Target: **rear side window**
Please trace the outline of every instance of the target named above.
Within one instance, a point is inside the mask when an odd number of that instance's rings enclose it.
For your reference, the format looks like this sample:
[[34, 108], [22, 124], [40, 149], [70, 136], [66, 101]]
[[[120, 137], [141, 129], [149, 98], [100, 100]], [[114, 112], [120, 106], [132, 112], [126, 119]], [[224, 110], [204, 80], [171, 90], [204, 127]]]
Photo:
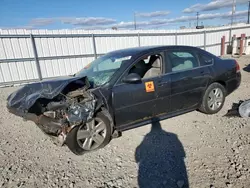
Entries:
[[212, 57], [208, 55], [203, 54], [199, 54], [199, 57], [201, 66], [210, 65], [214, 64], [213, 63], [213, 57]]
[[190, 57], [192, 58], [193, 57], [192, 54], [191, 54], [188, 52], [173, 52], [173, 54], [179, 57], [185, 58]]
[[168, 58], [170, 62], [171, 66], [172, 72], [181, 71], [183, 71], [195, 68], [199, 66], [199, 63], [194, 52], [181, 50], [177, 50], [179, 51], [170, 51], [166, 54], [168, 54]]

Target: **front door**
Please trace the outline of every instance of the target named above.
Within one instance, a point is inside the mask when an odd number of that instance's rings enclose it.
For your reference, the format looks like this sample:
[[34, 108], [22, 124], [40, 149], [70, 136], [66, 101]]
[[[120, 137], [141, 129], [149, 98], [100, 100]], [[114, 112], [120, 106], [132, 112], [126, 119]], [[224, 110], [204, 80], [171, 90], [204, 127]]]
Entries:
[[[153, 114], [156, 96], [155, 92], [146, 92], [145, 89], [145, 82], [143, 81], [140, 83], [130, 84], [126, 83], [116, 86], [113, 89], [113, 105], [115, 112], [115, 117], [116, 125], [119, 126], [138, 122], [147, 119], [151, 118]], [[150, 84], [152, 85], [149, 84], [148, 88], [152, 88], [154, 91], [153, 85], [154, 81]]]
[[160, 52], [144, 56], [133, 65], [124, 76], [128, 75], [132, 72], [140, 75], [142, 79], [140, 83], [126, 83], [122, 82], [117, 85], [113, 86], [113, 104], [115, 116], [115, 120], [117, 127], [121, 126], [123, 127], [130, 124], [138, 123], [142, 121], [147, 120], [153, 117], [156, 113], [157, 100], [158, 94], [157, 95], [158, 90], [164, 92], [162, 88], [164, 85], [162, 78], [163, 64], [163, 54]]

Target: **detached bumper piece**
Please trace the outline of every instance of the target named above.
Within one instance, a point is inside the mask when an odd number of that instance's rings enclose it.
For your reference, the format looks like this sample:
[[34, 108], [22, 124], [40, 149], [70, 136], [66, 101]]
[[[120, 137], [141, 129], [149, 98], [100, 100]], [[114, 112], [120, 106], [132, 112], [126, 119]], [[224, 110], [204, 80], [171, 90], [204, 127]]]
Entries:
[[239, 107], [239, 113], [241, 117], [245, 118], [249, 118], [250, 116], [250, 100], [249, 100], [242, 102], [240, 106]]
[[239, 101], [239, 103], [235, 103], [232, 105], [232, 109], [228, 110], [227, 114], [224, 116], [229, 117], [235, 117], [250, 118], [250, 98], [249, 100], [243, 101]]

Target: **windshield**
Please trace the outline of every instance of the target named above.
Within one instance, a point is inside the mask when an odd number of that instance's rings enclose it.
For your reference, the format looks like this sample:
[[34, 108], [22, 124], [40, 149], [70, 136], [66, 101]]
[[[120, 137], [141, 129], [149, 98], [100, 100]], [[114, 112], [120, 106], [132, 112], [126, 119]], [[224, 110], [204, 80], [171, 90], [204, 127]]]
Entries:
[[81, 77], [87, 76], [90, 83], [93, 87], [96, 87], [104, 84], [110, 81], [115, 72], [119, 70], [122, 64], [123, 66], [125, 62], [130, 60], [131, 58], [131, 56], [118, 54], [108, 54], [98, 58], [92, 62], [90, 63], [77, 73], [74, 76]]

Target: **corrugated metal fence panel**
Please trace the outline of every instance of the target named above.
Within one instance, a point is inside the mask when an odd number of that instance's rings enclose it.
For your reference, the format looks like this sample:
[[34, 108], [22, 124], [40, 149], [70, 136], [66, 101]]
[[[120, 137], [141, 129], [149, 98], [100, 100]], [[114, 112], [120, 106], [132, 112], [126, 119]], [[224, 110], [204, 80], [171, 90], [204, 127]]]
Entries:
[[[64, 41], [62, 38], [50, 38], [51, 41], [52, 39], [55, 45], [55, 50], [56, 56], [68, 55], [66, 50], [67, 48], [67, 47], [64, 43], [65, 39]], [[58, 60], [53, 60], [53, 62], [56, 62], [56, 66], [58, 66], [58, 74], [59, 76], [64, 75], [68, 74], [67, 73], [66, 63], [68, 63], [64, 60], [66, 59], [56, 59]], [[52, 31], [53, 34], [64, 34], [64, 32], [56, 31]], [[50, 75], [46, 74], [46, 78], [47, 77]]]
[[236, 37], [240, 37], [242, 33], [243, 34], [246, 34], [246, 36], [250, 36], [250, 28], [246, 28], [242, 29], [234, 29], [232, 32], [232, 37], [235, 33]]
[[220, 56], [220, 52], [221, 48], [220, 45], [216, 45], [218, 46], [214, 46], [206, 47], [206, 51], [207, 51], [217, 56]]
[[38, 77], [35, 62], [33, 61], [21, 61], [19, 62], [1, 62], [0, 65], [0, 83], [7, 82], [17, 81], [24, 80], [37, 79]]
[[[206, 50], [211, 53], [217, 56], [221, 55], [220, 54], [221, 44], [221, 39], [224, 35], [225, 37], [225, 42], [229, 42], [229, 37], [230, 33], [228, 29], [227, 31], [218, 31], [208, 32], [206, 35], [206, 46], [207, 44]], [[226, 46], [228, 45], [227, 43]]]
[[140, 42], [141, 46], [156, 45], [174, 45], [175, 43], [175, 36], [141, 36], [140, 38]]
[[221, 41], [221, 39], [224, 35], [227, 43], [229, 40], [229, 31], [219, 31], [217, 32], [211, 32], [207, 33], [207, 39], [206, 41], [207, 45], [211, 45], [220, 43]]
[[[90, 37], [59, 38], [54, 37], [52, 38], [36, 38], [35, 40], [39, 58], [40, 57], [61, 56], [73, 55], [93, 54], [92, 38]], [[78, 71], [90, 61], [94, 58], [87, 58], [67, 58], [52, 60], [39, 60], [41, 68], [42, 77], [44, 78], [60, 76], [73, 74]], [[33, 34], [76, 34], [80, 31], [74, 31], [76, 32], [63, 30], [55, 31], [45, 31], [39, 30], [41, 31], [34, 31]]]
[[[15, 57], [13, 50], [12, 41], [12, 39], [10, 38], [4, 38], [2, 39], [4, 48], [5, 49], [6, 59], [14, 59]], [[3, 29], [2, 34], [10, 34], [8, 30], [4, 30]]]
[[177, 37], [177, 44], [180, 45], [185, 45], [196, 46], [200, 46], [200, 47], [204, 45], [204, 33], [198, 33], [196, 34], [189, 34], [185, 35], [187, 34], [182, 35], [178, 34]]
[[[48, 57], [79, 55], [88, 55], [88, 57], [62, 57], [55, 59], [47, 59], [45, 60], [39, 59], [39, 64], [41, 69], [41, 73], [43, 78], [62, 76], [76, 73], [77, 72], [90, 62], [94, 60], [94, 48], [92, 34], [93, 32], [97, 55], [106, 53], [110, 51], [124, 48], [151, 45], [176, 45], [176, 40], [178, 45], [187, 45], [203, 47], [204, 43], [204, 31], [195, 29], [185, 30], [157, 30], [118, 31], [104, 31], [98, 30], [94, 31], [74, 30], [22, 30], [0, 30], [0, 35], [12, 35], [12, 37], [0, 37], [0, 59], [2, 60], [0, 63], [0, 84], [7, 82], [38, 79], [38, 74], [31, 41], [30, 34], [37, 35], [55, 35], [59, 34], [62, 36], [43, 37], [34, 38], [38, 55], [39, 58]], [[226, 37], [226, 42], [229, 42], [230, 36], [230, 26], [211, 29], [207, 29], [206, 34], [206, 50], [218, 56], [220, 55], [220, 44], [222, 35]], [[231, 34], [232, 37], [235, 33], [237, 37], [244, 33], [248, 36], [250, 36], [250, 26], [233, 26]], [[63, 34], [88, 34], [88, 36], [77, 36], [72, 37], [68, 35], [64, 37]], [[27, 34], [26, 38], [13, 37], [13, 35], [19, 35]], [[7, 62], [8, 59], [20, 59], [16, 61]], [[23, 58], [30, 58], [25, 61], [19, 60]], [[99, 36], [102, 34], [108, 34], [108, 36]], [[176, 39], [176, 31], [177, 32], [177, 41]], [[127, 34], [130, 36], [125, 36]]]
[[40, 63], [42, 75], [43, 78], [55, 77], [59, 76], [72, 75], [81, 70], [86, 65], [94, 60], [94, 57], [86, 57], [82, 58], [73, 58], [67, 59], [49, 60], [41, 60], [39, 61]]
[[[34, 79], [38, 78], [36, 67], [34, 61], [24, 61], [8, 62], [4, 62], [4, 61], [0, 63], [0, 70], [1, 68], [0, 75], [1, 82], [7, 82], [23, 80], [27, 80]], [[33, 54], [32, 53], [32, 49], [31, 40], [28, 38], [2, 38], [0, 41], [0, 45], [1, 53], [0, 58], [3, 59], [14, 59], [19, 58], [17, 59], [26, 58], [32, 58]], [[20, 34], [24, 34], [26, 33], [22, 30], [4, 30], [0, 33], [3, 34], [8, 34], [13, 35]]]
[[[42, 57], [47, 56], [55, 56], [76, 55], [89, 54], [93, 54], [93, 49], [92, 38], [90, 37], [79, 37], [75, 38], [49, 38], [46, 40], [50, 41], [48, 51], [49, 54], [43, 54]], [[94, 58], [71, 58], [52, 60], [48, 60], [40, 61], [42, 71], [42, 76], [46, 78], [49, 77], [53, 77], [73, 74], [78, 71], [90, 61], [94, 60], [92, 59]], [[55, 34], [78, 34], [79, 31], [72, 31], [60, 30]], [[54, 47], [53, 44], [58, 44]], [[51, 33], [47, 33], [45, 34], [49, 34]], [[51, 69], [48, 68], [51, 67]]]
[[115, 50], [124, 49], [122, 48], [137, 47], [138, 45], [138, 37], [128, 36], [124, 37], [124, 36], [120, 37], [95, 37], [96, 48], [97, 54], [101, 54], [109, 52]]

